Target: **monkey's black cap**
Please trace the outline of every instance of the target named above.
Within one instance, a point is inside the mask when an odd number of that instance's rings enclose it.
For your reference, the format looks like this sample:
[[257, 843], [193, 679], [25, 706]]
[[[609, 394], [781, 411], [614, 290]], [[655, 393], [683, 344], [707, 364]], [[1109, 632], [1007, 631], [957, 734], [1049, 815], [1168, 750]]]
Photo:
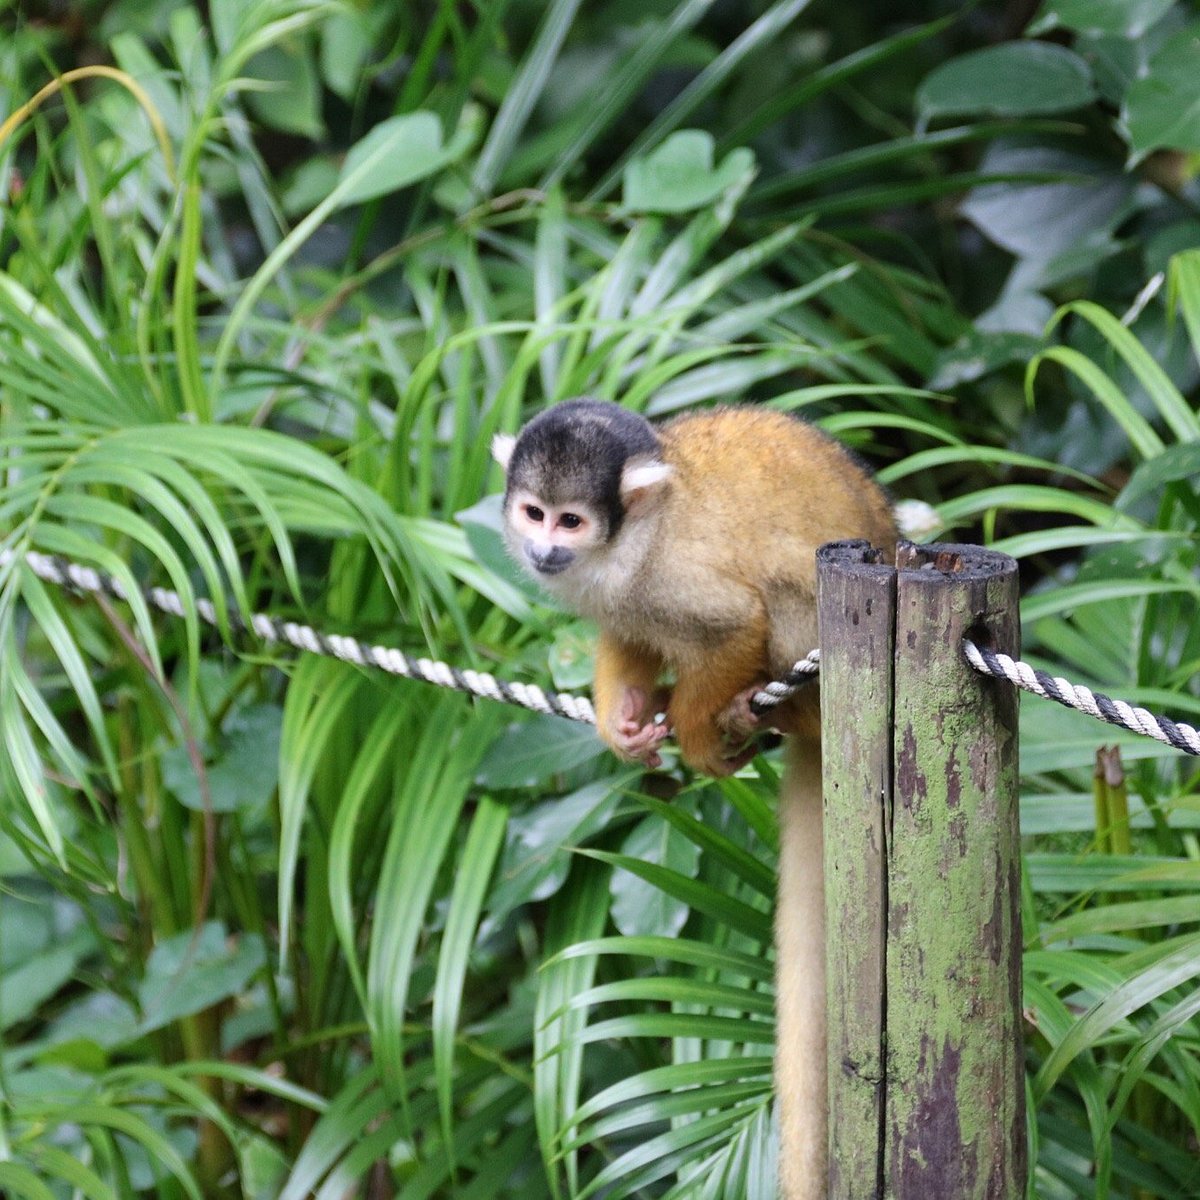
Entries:
[[523, 487], [548, 503], [559, 506], [581, 501], [607, 516], [609, 537], [615, 534], [625, 516], [620, 496], [620, 480], [628, 460], [657, 457], [661, 447], [653, 428], [645, 418], [612, 402], [581, 398], [558, 403], [530, 421], [519, 434], [507, 467], [507, 491]]

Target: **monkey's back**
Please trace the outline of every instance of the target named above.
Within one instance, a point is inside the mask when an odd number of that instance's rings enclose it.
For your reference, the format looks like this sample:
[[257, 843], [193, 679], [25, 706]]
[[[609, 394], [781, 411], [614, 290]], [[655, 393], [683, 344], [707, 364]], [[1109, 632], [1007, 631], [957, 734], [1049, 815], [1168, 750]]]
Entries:
[[657, 619], [656, 639], [668, 648], [666, 659], [677, 664], [690, 660], [694, 640], [697, 662], [703, 661], [703, 647], [726, 630], [741, 627], [759, 611], [767, 617], [766, 661], [758, 668], [772, 675], [786, 670], [817, 643], [815, 552], [825, 542], [859, 537], [890, 553], [897, 537], [888, 496], [851, 454], [819, 430], [782, 412], [754, 407], [728, 407], [678, 418], [659, 429], [664, 459], [674, 468], [662, 522], [671, 532], [670, 562], [659, 559], [650, 569], [641, 601], [632, 607], [644, 619], [671, 610], [674, 620]]
[[771, 571], [811, 578], [814, 569], [812, 556], [819, 544], [846, 538], [865, 538], [885, 550], [894, 547], [896, 532], [887, 494], [844, 447], [812, 426], [782, 412], [749, 406], [721, 408], [680, 417], [659, 428], [665, 458], [674, 468], [679, 483], [671, 500], [673, 530], [698, 546], [717, 542], [743, 571], [756, 562]]

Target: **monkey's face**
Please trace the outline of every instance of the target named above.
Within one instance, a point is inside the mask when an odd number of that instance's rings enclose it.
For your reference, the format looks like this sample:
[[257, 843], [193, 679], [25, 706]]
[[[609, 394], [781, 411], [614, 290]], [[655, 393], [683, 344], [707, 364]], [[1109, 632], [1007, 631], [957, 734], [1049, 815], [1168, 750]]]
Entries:
[[594, 552], [606, 539], [606, 521], [586, 503], [553, 504], [525, 488], [515, 488], [509, 497], [506, 509], [506, 525], [510, 550], [537, 576], [545, 580], [562, 574]]
[[492, 445], [493, 454], [508, 478], [504, 506], [506, 543], [513, 556], [545, 585], [578, 610], [588, 609], [597, 587], [611, 587], [613, 554], [619, 555], [623, 532], [649, 510], [670, 475], [670, 468], [659, 459], [659, 440], [645, 419], [612, 403], [581, 399], [557, 404], [528, 423], [518, 438], [497, 434]]

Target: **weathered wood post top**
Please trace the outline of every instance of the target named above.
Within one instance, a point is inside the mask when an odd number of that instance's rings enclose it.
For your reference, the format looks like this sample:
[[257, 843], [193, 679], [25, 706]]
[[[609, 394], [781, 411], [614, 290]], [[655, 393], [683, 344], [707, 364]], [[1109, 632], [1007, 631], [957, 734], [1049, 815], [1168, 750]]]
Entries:
[[969, 545], [899, 546], [895, 563], [886, 563], [862, 541], [825, 545], [818, 553], [829, 1019], [830, 1195], [842, 1200], [890, 1197], [906, 1200], [1004, 1200], [1025, 1195], [1027, 1167], [1021, 1027], [1021, 963], [1016, 692], [1010, 685], [975, 673], [960, 649], [965, 636], [1015, 655], [1018, 651], [1017, 564], [1007, 556]]

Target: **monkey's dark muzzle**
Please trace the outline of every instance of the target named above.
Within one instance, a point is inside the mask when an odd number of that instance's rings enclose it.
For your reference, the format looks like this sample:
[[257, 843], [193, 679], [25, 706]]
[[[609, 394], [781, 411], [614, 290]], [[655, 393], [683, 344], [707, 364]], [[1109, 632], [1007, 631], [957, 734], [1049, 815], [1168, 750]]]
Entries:
[[544, 575], [557, 575], [567, 568], [573, 561], [575, 556], [574, 552], [562, 546], [544, 547], [527, 540], [524, 549], [527, 559], [535, 570]]

